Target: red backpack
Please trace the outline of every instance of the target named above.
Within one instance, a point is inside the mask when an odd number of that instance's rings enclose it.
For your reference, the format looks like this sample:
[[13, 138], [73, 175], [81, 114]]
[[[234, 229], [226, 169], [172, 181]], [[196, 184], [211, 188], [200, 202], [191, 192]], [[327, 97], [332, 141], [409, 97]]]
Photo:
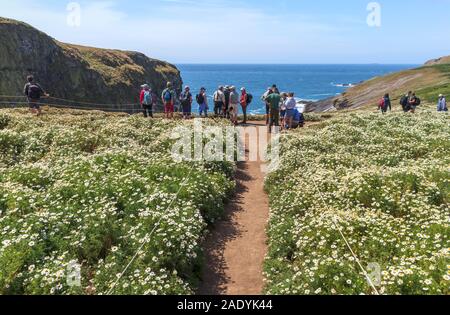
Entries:
[[383, 97], [379, 102], [379, 106], [378, 104], [379, 109], [380, 109], [384, 108], [385, 104], [385, 100]]

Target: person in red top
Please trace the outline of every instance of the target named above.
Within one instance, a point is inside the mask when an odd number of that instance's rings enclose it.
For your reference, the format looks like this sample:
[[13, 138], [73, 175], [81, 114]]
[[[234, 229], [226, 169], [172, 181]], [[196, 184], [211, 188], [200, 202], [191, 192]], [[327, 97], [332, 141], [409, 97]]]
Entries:
[[247, 113], [248, 99], [246, 89], [243, 87], [242, 89], [241, 87], [240, 105], [241, 105], [244, 117], [243, 125], [247, 123]]

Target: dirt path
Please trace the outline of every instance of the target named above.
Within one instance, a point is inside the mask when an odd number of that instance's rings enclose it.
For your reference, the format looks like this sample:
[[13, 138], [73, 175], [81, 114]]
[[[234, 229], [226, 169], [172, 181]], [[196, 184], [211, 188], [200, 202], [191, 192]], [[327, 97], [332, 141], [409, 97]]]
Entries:
[[[264, 189], [264, 175], [261, 170], [262, 162], [243, 162], [238, 164], [238, 170], [236, 175], [237, 183], [236, 195], [232, 202], [227, 205], [224, 219], [217, 224], [210, 234], [204, 245], [206, 262], [202, 277], [202, 284], [198, 292], [201, 295], [258, 295], [262, 293], [264, 284], [263, 277], [263, 264], [267, 249], [266, 229], [269, 217], [269, 201]], [[249, 125], [263, 126], [265, 122], [253, 122]]]

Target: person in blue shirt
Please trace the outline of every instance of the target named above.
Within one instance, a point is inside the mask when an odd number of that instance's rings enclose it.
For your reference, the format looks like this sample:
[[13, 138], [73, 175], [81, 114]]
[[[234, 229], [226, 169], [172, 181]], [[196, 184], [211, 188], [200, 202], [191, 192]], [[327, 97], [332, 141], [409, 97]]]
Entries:
[[293, 120], [292, 127], [294, 129], [299, 127], [303, 128], [304, 126], [305, 121], [303, 113], [302, 114], [298, 108], [296, 108], [295, 107]]
[[439, 95], [438, 108], [438, 112], [444, 112], [448, 111], [447, 105], [446, 103], [446, 99], [444, 95], [442, 94]]

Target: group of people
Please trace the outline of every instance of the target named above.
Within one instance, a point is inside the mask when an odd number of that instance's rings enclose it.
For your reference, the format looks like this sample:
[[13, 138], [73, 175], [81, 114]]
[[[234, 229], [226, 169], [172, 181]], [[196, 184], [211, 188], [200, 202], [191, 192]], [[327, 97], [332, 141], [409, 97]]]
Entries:
[[[304, 125], [304, 117], [302, 112], [297, 109], [297, 103], [294, 93], [280, 93], [276, 85], [272, 85], [264, 94], [261, 99], [266, 105], [266, 123], [271, 131], [273, 126], [281, 127], [281, 129], [287, 129], [296, 128]], [[219, 86], [212, 96], [214, 117], [226, 118], [236, 125], [238, 124], [238, 118], [239, 108], [241, 108], [243, 115], [243, 124], [247, 124], [247, 110], [253, 99], [253, 95], [247, 92], [247, 88], [242, 87], [239, 93], [235, 86]], [[175, 104], [179, 103], [179, 111], [182, 113], [183, 119], [191, 119], [194, 99], [198, 106], [198, 113], [200, 117], [208, 117], [210, 106], [206, 88], [202, 87], [197, 95], [194, 97], [189, 86], [186, 86], [178, 98], [171, 82], [168, 82], [166, 87], [162, 93], [161, 98], [163, 103], [165, 116], [168, 119], [172, 119], [175, 111]], [[152, 108], [156, 105], [157, 97], [146, 83], [142, 88], [140, 95], [140, 100], [145, 117], [153, 117]]]
[[275, 84], [274, 86], [268, 88], [261, 98], [266, 103], [266, 123], [271, 134], [273, 126], [277, 127], [281, 126], [281, 130], [285, 130], [304, 126], [304, 117], [302, 112], [297, 109], [297, 102], [295, 98], [295, 94], [293, 92], [289, 93], [281, 93]]
[[[230, 119], [234, 124], [238, 124], [238, 117], [239, 107], [241, 107], [244, 117], [243, 124], [247, 123], [247, 109], [253, 100], [253, 96], [247, 92], [245, 87], [241, 88], [239, 94], [235, 86], [221, 86], [213, 93], [214, 116], [224, 118]], [[191, 119], [193, 110], [194, 97], [189, 86], [186, 86], [183, 91], [178, 97], [172, 83], [168, 82], [166, 87], [160, 96], [163, 104], [166, 119], [172, 119], [176, 110], [175, 104], [180, 104], [178, 111], [182, 113], [184, 119]], [[140, 101], [145, 117], [153, 117], [153, 109], [157, 102], [157, 97], [148, 84], [141, 85]], [[208, 117], [210, 106], [206, 88], [202, 87], [197, 95], [195, 96], [195, 100], [198, 105], [198, 113], [200, 117]]]
[[[294, 93], [281, 93], [275, 84], [262, 95], [261, 99], [266, 105], [266, 122], [270, 130], [274, 125], [286, 129], [296, 128], [304, 125], [304, 115], [297, 107]], [[221, 86], [213, 93], [214, 111], [214, 116], [230, 119], [233, 124], [238, 125], [239, 106], [243, 113], [243, 123], [247, 124], [247, 110], [253, 99], [252, 94], [248, 93], [246, 88], [242, 87], [239, 94], [235, 86]], [[194, 99], [189, 86], [185, 87], [183, 92], [178, 97], [172, 83], [168, 82], [160, 97], [164, 107], [164, 111], [166, 119], [173, 119], [175, 111], [175, 104], [179, 101], [181, 111], [184, 119], [192, 119], [192, 106]], [[40, 101], [42, 97], [50, 97], [35, 80], [33, 76], [29, 75], [23, 91], [28, 100], [30, 111], [34, 114], [41, 115]], [[147, 83], [142, 85], [139, 99], [145, 117], [153, 117], [153, 110], [160, 99]], [[415, 113], [417, 107], [421, 104], [421, 100], [414, 92], [410, 91], [401, 97], [400, 104], [404, 112]], [[208, 117], [209, 107], [208, 97], [206, 89], [202, 87], [195, 98], [197, 103], [200, 117]], [[393, 109], [389, 94], [385, 94], [379, 102], [379, 108], [383, 114]], [[448, 109], [445, 96], [440, 93], [437, 108], [438, 112], [447, 112]]]
[[[416, 109], [421, 103], [421, 99], [417, 96], [415, 92], [410, 91], [402, 96], [400, 100], [400, 104], [402, 108], [405, 113], [415, 113]], [[389, 94], [385, 94], [380, 100], [378, 106], [383, 114], [387, 113], [388, 111], [392, 111], [392, 105], [391, 100]], [[448, 110], [445, 96], [442, 94], [439, 95], [437, 110], [439, 112], [447, 112]]]

